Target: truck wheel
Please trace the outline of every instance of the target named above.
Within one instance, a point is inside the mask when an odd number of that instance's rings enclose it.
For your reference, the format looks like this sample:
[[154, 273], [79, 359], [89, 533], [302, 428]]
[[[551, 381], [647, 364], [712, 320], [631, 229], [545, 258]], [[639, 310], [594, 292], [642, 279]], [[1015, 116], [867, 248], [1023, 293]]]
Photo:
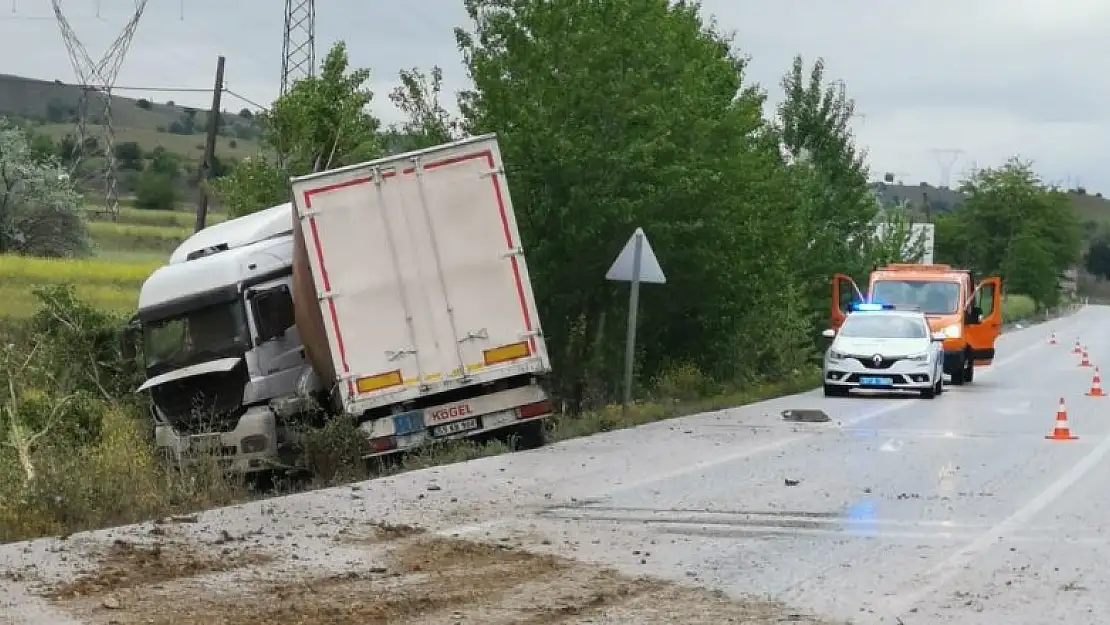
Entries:
[[515, 438], [515, 446], [516, 450], [527, 450], [539, 448], [546, 444], [546, 424], [545, 420], [537, 420], [518, 425], [509, 436]]
[[965, 367], [963, 375], [963, 379], [965, 383], [971, 383], [974, 378], [974, 361], [969, 354], [965, 356], [964, 361]]
[[959, 361], [956, 364], [951, 374], [951, 381], [952, 385], [959, 386], [964, 384], [965, 380], [964, 376], [966, 369], [966, 356], [961, 356]]

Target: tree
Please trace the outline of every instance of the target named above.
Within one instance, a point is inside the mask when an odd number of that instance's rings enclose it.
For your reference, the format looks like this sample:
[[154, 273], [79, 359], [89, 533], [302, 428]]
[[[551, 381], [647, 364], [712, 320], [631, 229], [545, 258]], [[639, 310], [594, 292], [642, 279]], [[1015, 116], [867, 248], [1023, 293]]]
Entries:
[[253, 213], [259, 210], [280, 204], [289, 200], [288, 179], [284, 171], [264, 155], [256, 155], [244, 159], [233, 168], [230, 174], [207, 183], [227, 209], [231, 217], [237, 217]]
[[138, 208], [154, 210], [172, 210], [177, 202], [177, 191], [173, 180], [168, 174], [149, 168], [138, 176], [135, 189], [135, 203]]
[[114, 150], [118, 166], [122, 170], [140, 171], [143, 166], [143, 151], [136, 142], [130, 141], [120, 143], [115, 145]]
[[381, 154], [379, 135], [380, 121], [368, 111], [374, 94], [364, 87], [370, 76], [369, 69], [350, 70], [345, 43], [339, 41], [330, 50], [317, 76], [299, 80], [274, 103], [270, 111], [255, 117], [263, 129], [262, 146], [282, 156], [276, 163], [261, 154], [244, 160], [230, 174], [212, 182], [210, 186], [233, 216], [248, 214], [288, 200], [288, 177], [372, 159]]
[[775, 120], [787, 166], [796, 182], [798, 197], [795, 207], [789, 212], [796, 229], [796, 242], [787, 248], [796, 252], [793, 263], [799, 270], [802, 283], [813, 286], [806, 291], [816, 310], [828, 298], [827, 277], [835, 271], [861, 276], [876, 262], [875, 254], [889, 256], [889, 250], [875, 248], [874, 233], [877, 202], [868, 182], [864, 155], [856, 147], [850, 123], [856, 109], [842, 81], [826, 83], [824, 60], [818, 58], [807, 73], [802, 56], [795, 56], [791, 70], [781, 80], [785, 98], [778, 106]]
[[646, 0], [614, 0], [602, 3], [573, 0], [466, 0], [472, 31], [456, 29], [456, 38], [475, 88], [459, 97], [467, 133], [498, 132], [546, 334], [550, 337], [561, 394], [580, 406], [593, 393], [610, 394], [619, 377], [626, 295], [602, 276], [636, 226], [643, 226], [669, 275], [682, 276], [664, 287], [643, 289], [640, 377], [647, 380], [674, 364], [688, 362], [718, 378], [744, 379], [771, 365], [797, 336], [769, 342], [767, 333], [792, 326], [793, 288], [780, 288], [791, 271], [780, 255], [765, 253], [785, 240], [781, 217], [789, 198], [775, 140], [761, 117], [762, 95], [741, 83], [746, 61], [733, 51], [729, 40], [703, 22], [697, 5]]
[[981, 273], [1000, 273], [1011, 290], [1029, 295], [1041, 306], [1052, 306], [1058, 299], [1057, 278], [1064, 270], [1078, 263], [1081, 257], [1081, 235], [1079, 225], [1065, 192], [1048, 188], [1034, 172], [1031, 163], [1012, 158], [1001, 167], [979, 170], [960, 186], [966, 198], [963, 209], [937, 219], [937, 236], [938, 256], [947, 261], [972, 268]]
[[1084, 257], [1084, 263], [1086, 270], [1090, 273], [1103, 279], [1110, 279], [1110, 240], [1106, 236], [1102, 236], [1093, 241], [1090, 245]]
[[400, 84], [390, 94], [390, 100], [407, 117], [406, 121], [391, 128], [386, 139], [391, 142], [390, 152], [400, 152], [423, 148], [451, 141], [457, 138], [457, 123], [440, 103], [440, 97], [442, 90], [442, 70], [435, 65], [427, 76], [417, 68], [399, 71]]
[[136, 101], [136, 106], [141, 109], [146, 110], [151, 110], [153, 105], [150, 101], [144, 98], [141, 98]]
[[37, 159], [28, 143], [26, 134], [22, 130], [0, 121], [0, 254], [9, 252], [50, 257], [66, 257], [82, 255], [89, 251], [88, 230], [78, 210], [80, 199], [67, 173], [54, 158]]

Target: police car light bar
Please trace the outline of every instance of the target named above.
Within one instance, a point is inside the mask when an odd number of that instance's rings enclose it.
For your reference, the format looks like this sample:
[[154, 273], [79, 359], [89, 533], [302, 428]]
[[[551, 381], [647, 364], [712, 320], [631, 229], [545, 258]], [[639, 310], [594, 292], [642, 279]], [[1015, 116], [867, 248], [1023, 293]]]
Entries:
[[891, 304], [867, 302], [855, 302], [850, 305], [849, 310], [851, 312], [877, 311], [886, 310], [894, 310], [895, 306]]

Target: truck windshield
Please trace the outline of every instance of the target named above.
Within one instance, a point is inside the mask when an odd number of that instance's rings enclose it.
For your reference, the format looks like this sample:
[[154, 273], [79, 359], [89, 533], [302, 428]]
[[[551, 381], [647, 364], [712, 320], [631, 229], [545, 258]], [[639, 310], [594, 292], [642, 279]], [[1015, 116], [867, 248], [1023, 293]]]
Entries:
[[918, 309], [927, 314], [955, 314], [959, 307], [960, 283], [951, 281], [904, 280], [883, 279], [874, 281], [871, 290], [871, 301], [894, 305], [897, 308]]
[[218, 358], [242, 355], [247, 346], [249, 339], [242, 302], [229, 302], [200, 308], [175, 317], [143, 324], [144, 354], [148, 372], [164, 371]]

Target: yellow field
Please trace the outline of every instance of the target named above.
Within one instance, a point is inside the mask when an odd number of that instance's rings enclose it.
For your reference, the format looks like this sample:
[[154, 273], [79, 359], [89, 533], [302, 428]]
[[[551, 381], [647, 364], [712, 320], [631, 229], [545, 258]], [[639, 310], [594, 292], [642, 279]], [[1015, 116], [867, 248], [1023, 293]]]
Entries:
[[107, 259], [73, 260], [61, 260], [8, 256], [0, 256], [0, 317], [15, 318], [26, 318], [37, 310], [38, 302], [32, 292], [34, 287], [50, 283], [74, 283], [78, 295], [93, 305], [115, 312], [133, 311], [137, 303], [137, 294], [142, 283], [157, 267], [164, 263], [162, 259], [134, 260], [129, 262]]

